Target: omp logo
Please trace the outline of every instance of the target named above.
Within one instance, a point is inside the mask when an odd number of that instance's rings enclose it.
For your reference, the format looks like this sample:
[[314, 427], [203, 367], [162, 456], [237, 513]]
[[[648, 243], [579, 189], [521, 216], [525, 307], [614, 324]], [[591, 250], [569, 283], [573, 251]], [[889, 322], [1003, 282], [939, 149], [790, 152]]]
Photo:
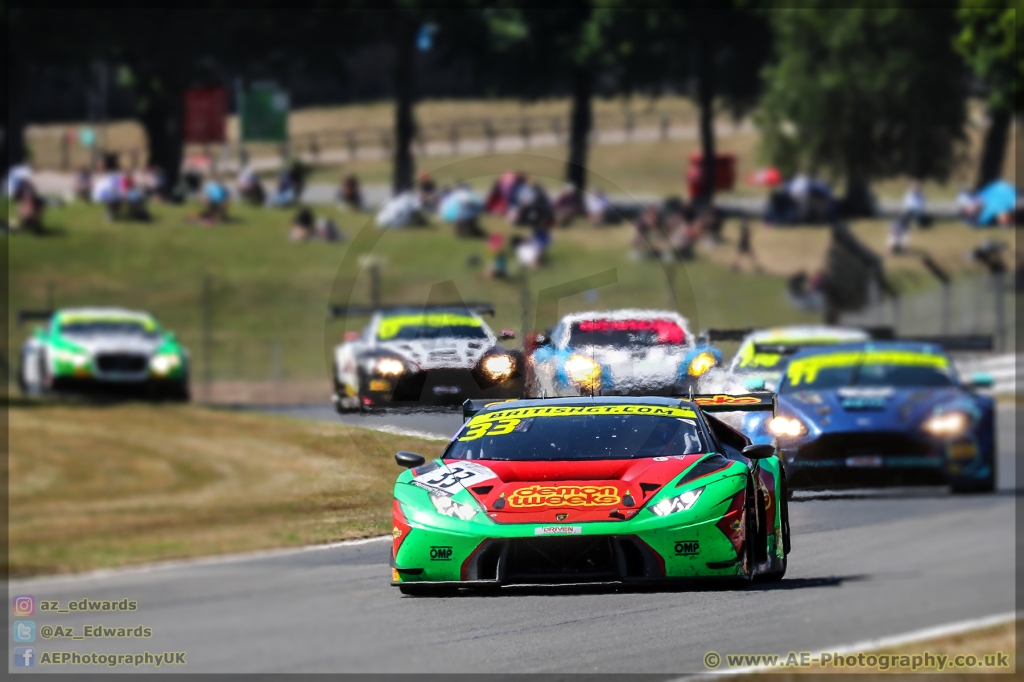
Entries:
[[508, 498], [508, 503], [511, 507], [580, 506], [608, 506], [621, 503], [621, 498], [615, 486], [548, 486], [534, 485], [515, 490]]
[[696, 396], [693, 401], [699, 405], [744, 404], [756, 404], [761, 402], [760, 398], [753, 396], [736, 396], [720, 394], [712, 396]]
[[453, 553], [452, 547], [448, 546], [432, 546], [430, 549], [430, 559], [433, 561], [450, 561]]
[[695, 540], [677, 540], [674, 545], [674, 550], [676, 555], [679, 556], [694, 555], [699, 553], [699, 541]]

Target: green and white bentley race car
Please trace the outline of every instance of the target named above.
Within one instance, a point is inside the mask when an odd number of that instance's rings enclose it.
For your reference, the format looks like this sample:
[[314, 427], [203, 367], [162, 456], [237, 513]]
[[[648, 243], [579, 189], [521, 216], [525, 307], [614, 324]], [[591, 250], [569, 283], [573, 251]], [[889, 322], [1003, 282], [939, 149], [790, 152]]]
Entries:
[[45, 320], [45, 325], [36, 328], [22, 347], [18, 382], [24, 394], [33, 395], [54, 391], [80, 391], [94, 389], [131, 390], [140, 391], [148, 397], [189, 400], [189, 356], [172, 333], [163, 330], [154, 318], [146, 313], [117, 308], [73, 308], [56, 311], [20, 311], [18, 321]]
[[742, 410], [773, 410], [773, 394], [697, 396], [689, 400], [670, 398], [584, 397], [496, 402], [466, 401], [466, 422], [437, 460], [429, 462], [415, 453], [399, 452], [395, 460], [410, 469], [399, 476], [394, 489], [392, 583], [407, 594], [426, 594], [461, 587], [495, 587], [514, 584], [657, 582], [667, 580], [712, 578], [747, 583], [756, 577], [775, 581], [784, 575], [790, 546], [785, 473], [773, 445], [758, 445], [707, 412]]

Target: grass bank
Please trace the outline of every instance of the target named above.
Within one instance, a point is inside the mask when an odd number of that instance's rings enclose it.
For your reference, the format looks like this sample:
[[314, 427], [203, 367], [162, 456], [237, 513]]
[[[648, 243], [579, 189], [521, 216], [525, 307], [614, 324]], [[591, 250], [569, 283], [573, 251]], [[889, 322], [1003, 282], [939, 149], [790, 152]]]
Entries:
[[189, 406], [116, 405], [107, 407], [16, 403], [9, 406], [9, 568], [11, 577], [64, 573], [172, 559], [318, 543], [386, 534], [390, 529], [391, 488], [399, 470], [391, 456], [404, 448], [435, 457], [444, 444], [329, 423], [303, 422], [282, 417], [235, 413]]
[[[341, 244], [287, 242], [286, 233], [292, 211], [235, 207], [231, 224], [209, 228], [187, 221], [195, 207], [154, 206], [155, 220], [149, 224], [107, 223], [99, 207], [72, 205], [47, 212], [53, 236], [13, 235], [9, 242], [9, 363], [15, 366], [17, 350], [32, 327], [15, 325], [17, 309], [45, 307], [51, 291], [54, 305], [120, 305], [151, 310], [193, 351], [195, 377], [199, 376], [205, 355], [202, 333], [204, 315], [209, 321], [212, 380], [295, 381], [325, 378], [329, 351], [343, 336], [343, 324], [325, 322], [327, 303], [368, 303], [370, 278], [359, 257], [371, 254], [380, 261], [382, 300], [387, 303], [426, 303], [434, 286], [450, 281], [436, 293], [448, 302], [452, 296], [493, 302], [498, 308], [494, 326], [519, 330], [523, 322], [523, 283], [482, 279], [481, 268], [489, 256], [482, 241], [454, 239], [449, 225], [381, 232], [368, 224], [372, 217], [327, 207], [317, 210], [333, 216], [352, 240]], [[763, 325], [814, 321], [817, 317], [794, 309], [784, 297], [785, 277], [798, 270], [813, 270], [822, 264], [829, 239], [823, 228], [755, 229], [754, 246], [764, 271], [731, 270], [738, 224], [726, 224], [724, 245], [699, 247], [697, 259], [669, 270], [656, 261], [635, 261], [629, 257], [630, 226], [596, 228], [580, 223], [555, 233], [548, 266], [528, 276], [525, 289], [527, 328], [542, 327], [551, 320], [533, 318], [537, 295], [543, 290], [611, 271], [614, 282], [560, 300], [557, 314], [594, 308], [676, 306], [690, 318], [694, 327]], [[915, 233], [912, 242], [956, 275], [975, 271], [965, 254], [981, 240], [995, 237], [1013, 243], [1014, 233], [969, 230], [957, 224], [940, 224], [930, 231]], [[934, 285], [916, 256], [886, 258], [887, 271], [901, 288], [909, 291]], [[854, 223], [853, 230], [874, 249], [884, 250], [886, 226], [881, 220]], [[518, 231], [490, 217], [484, 223], [486, 230], [510, 235]], [[210, 296], [204, 300], [204, 276], [210, 276]]]

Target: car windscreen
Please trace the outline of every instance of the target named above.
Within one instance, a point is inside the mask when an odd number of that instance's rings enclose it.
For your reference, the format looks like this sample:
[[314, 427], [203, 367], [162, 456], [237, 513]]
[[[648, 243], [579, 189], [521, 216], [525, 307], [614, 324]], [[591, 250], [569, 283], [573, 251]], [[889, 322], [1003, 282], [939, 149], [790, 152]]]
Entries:
[[678, 456], [705, 452], [704, 440], [697, 416], [692, 409], [639, 405], [603, 405], [599, 406], [563, 406], [516, 408], [480, 414], [468, 421], [456, 439], [450, 444], [443, 457], [456, 459], [524, 461], [637, 459], [641, 458]]
[[377, 330], [377, 339], [381, 341], [394, 341], [448, 338], [486, 339], [487, 335], [481, 320], [471, 315], [448, 313], [425, 313], [382, 317]]
[[808, 390], [820, 390], [854, 386], [919, 387], [938, 387], [954, 385], [954, 381], [949, 360], [946, 356], [919, 352], [878, 350], [874, 351], [851, 351], [817, 355], [795, 359], [787, 366], [783, 382], [780, 387], [780, 393]]
[[69, 336], [84, 335], [127, 335], [147, 337], [153, 337], [158, 333], [155, 323], [143, 320], [125, 319], [112, 319], [108, 320], [94, 319], [87, 320], [72, 320], [62, 321], [60, 328], [61, 333]]
[[662, 344], [684, 344], [686, 334], [677, 322], [667, 319], [616, 320], [597, 319], [593, 320], [583, 320], [573, 323], [570, 328], [569, 346], [574, 347], [595, 345], [600, 346], [650, 346]]

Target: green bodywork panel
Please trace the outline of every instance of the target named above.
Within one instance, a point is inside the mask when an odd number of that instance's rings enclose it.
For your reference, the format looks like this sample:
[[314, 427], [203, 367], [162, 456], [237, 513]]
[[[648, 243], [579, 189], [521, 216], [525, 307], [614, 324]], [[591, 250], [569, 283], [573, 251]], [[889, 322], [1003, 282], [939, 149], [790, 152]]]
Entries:
[[[735, 496], [745, 490], [749, 470], [745, 464], [735, 460], [726, 468], [677, 487], [677, 483], [699, 460], [681, 472], [646, 502], [635, 516], [626, 520], [575, 522], [570, 525], [582, 527], [580, 535], [634, 536], [647, 544], [664, 561], [665, 577], [727, 577], [741, 575], [743, 569], [736, 547], [717, 525], [727, 512]], [[394, 581], [401, 582], [462, 581], [462, 565], [486, 539], [534, 538], [537, 530], [554, 524], [494, 522], [484, 510], [467, 520], [444, 516], [434, 508], [428, 491], [411, 484], [413, 473], [406, 470], [399, 476], [394, 489], [394, 495], [410, 528], [407, 533], [396, 532], [397, 556], [393, 550]], [[702, 487], [704, 491], [691, 509], [659, 517], [650, 509], [660, 501]], [[773, 531], [768, 534], [768, 555], [783, 559], [781, 514], [775, 513]], [[775, 457], [759, 461], [758, 466], [774, 478], [775, 500], [782, 499], [781, 462]], [[451, 498], [454, 502], [482, 507], [464, 487]], [[699, 552], [684, 551], [699, 546]]]

